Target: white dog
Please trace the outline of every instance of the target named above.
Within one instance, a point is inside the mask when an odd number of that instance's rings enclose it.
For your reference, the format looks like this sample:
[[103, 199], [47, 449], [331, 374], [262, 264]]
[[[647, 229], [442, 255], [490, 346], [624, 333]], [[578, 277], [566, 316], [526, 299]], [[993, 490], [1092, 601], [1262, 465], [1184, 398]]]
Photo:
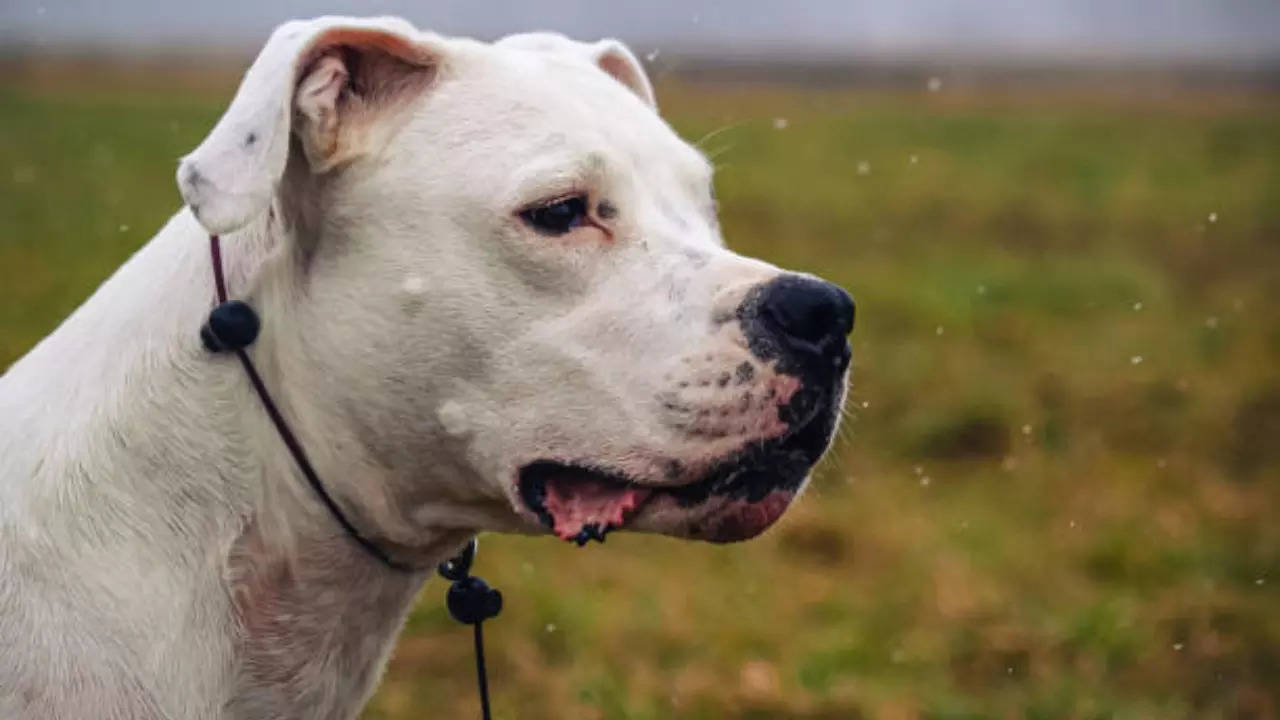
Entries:
[[[352, 718], [371, 693], [411, 601], [436, 564], [479, 531], [546, 532], [580, 542], [619, 528], [730, 542], [758, 535], [782, 514], [829, 443], [843, 396], [854, 307], [847, 294], [827, 283], [731, 253], [719, 238], [709, 163], [658, 118], [650, 84], [634, 56], [615, 40], [586, 45], [549, 34], [519, 35], [489, 44], [422, 33], [395, 19], [326, 18], [283, 25], [270, 37], [222, 119], [177, 172], [186, 206], [75, 313], [0, 379], [0, 718]], [[425, 569], [398, 573], [361, 550], [306, 485], [234, 356], [206, 351], [198, 334], [215, 301], [207, 235], [222, 233], [230, 294], [253, 305], [264, 325], [249, 353], [345, 516], [389, 556]]]

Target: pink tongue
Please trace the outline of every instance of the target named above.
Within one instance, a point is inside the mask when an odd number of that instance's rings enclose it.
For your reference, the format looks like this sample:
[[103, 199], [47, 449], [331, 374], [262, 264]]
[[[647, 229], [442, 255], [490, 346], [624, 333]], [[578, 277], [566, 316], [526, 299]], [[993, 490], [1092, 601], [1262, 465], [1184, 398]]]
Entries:
[[576, 478], [572, 480], [548, 480], [543, 504], [554, 520], [554, 531], [562, 540], [572, 540], [588, 525], [594, 524], [602, 531], [622, 525], [628, 517], [650, 494], [650, 490], [603, 483], [592, 480]]

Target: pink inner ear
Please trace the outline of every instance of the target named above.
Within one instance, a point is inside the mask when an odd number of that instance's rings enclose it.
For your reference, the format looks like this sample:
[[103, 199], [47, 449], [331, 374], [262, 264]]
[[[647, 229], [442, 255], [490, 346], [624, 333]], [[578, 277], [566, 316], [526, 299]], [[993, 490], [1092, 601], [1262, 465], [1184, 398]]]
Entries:
[[308, 70], [306, 76], [300, 81], [295, 97], [296, 107], [306, 115], [314, 120], [322, 118], [334, 109], [339, 95], [349, 76], [346, 66], [338, 55], [326, 54], [317, 59]]
[[597, 58], [597, 65], [608, 74], [613, 77], [651, 106], [656, 106], [656, 100], [649, 80], [635, 58], [631, 56], [624, 48], [611, 44]]
[[339, 29], [324, 34], [313, 43], [293, 98], [294, 108], [300, 121], [293, 127], [313, 172], [324, 172], [359, 154], [372, 150], [392, 132], [398, 108], [408, 107], [409, 99], [426, 90], [434, 77], [437, 57], [430, 48], [392, 34]]
[[341, 92], [348, 82], [349, 73], [342, 59], [336, 54], [321, 55], [308, 69], [306, 76], [299, 82], [294, 101], [295, 108], [306, 120], [305, 126], [299, 127], [298, 132], [304, 151], [313, 167], [324, 167], [327, 158], [335, 156], [338, 150], [339, 132], [338, 103]]

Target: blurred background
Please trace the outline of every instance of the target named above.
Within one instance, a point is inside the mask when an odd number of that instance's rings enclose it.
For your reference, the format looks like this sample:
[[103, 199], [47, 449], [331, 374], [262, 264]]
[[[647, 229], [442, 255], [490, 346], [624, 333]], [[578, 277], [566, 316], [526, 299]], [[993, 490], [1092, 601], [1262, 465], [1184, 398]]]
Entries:
[[[0, 361], [4, 368], [49, 331], [180, 206], [172, 170], [215, 121], [269, 30], [283, 20], [329, 12], [402, 14], [421, 27], [489, 39], [520, 30], [553, 29], [587, 40], [612, 34], [629, 42], [655, 78], [663, 111], [679, 132], [715, 159], [726, 241], [735, 249], [841, 282], [859, 299], [854, 372], [843, 433], [803, 499], [770, 533], [746, 545], [715, 547], [626, 534], [582, 550], [548, 539], [486, 537], [478, 571], [507, 594], [507, 610], [487, 631], [498, 718], [1274, 718], [1280, 710], [1280, 4], [1272, 0], [924, 0], [549, 2], [220, 2], [7, 0], [0, 10]], [[426, 586], [366, 719], [476, 716], [469, 636], [442, 611], [443, 584]]]

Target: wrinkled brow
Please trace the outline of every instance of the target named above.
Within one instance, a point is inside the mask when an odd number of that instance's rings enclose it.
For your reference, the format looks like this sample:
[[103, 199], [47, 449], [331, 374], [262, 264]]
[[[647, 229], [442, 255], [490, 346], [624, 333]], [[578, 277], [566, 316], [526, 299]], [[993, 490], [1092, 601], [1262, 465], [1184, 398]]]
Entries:
[[606, 175], [610, 165], [605, 155], [599, 152], [577, 153], [553, 152], [536, 158], [515, 172], [503, 195], [510, 204], [519, 204], [570, 192], [584, 190], [599, 185]]

